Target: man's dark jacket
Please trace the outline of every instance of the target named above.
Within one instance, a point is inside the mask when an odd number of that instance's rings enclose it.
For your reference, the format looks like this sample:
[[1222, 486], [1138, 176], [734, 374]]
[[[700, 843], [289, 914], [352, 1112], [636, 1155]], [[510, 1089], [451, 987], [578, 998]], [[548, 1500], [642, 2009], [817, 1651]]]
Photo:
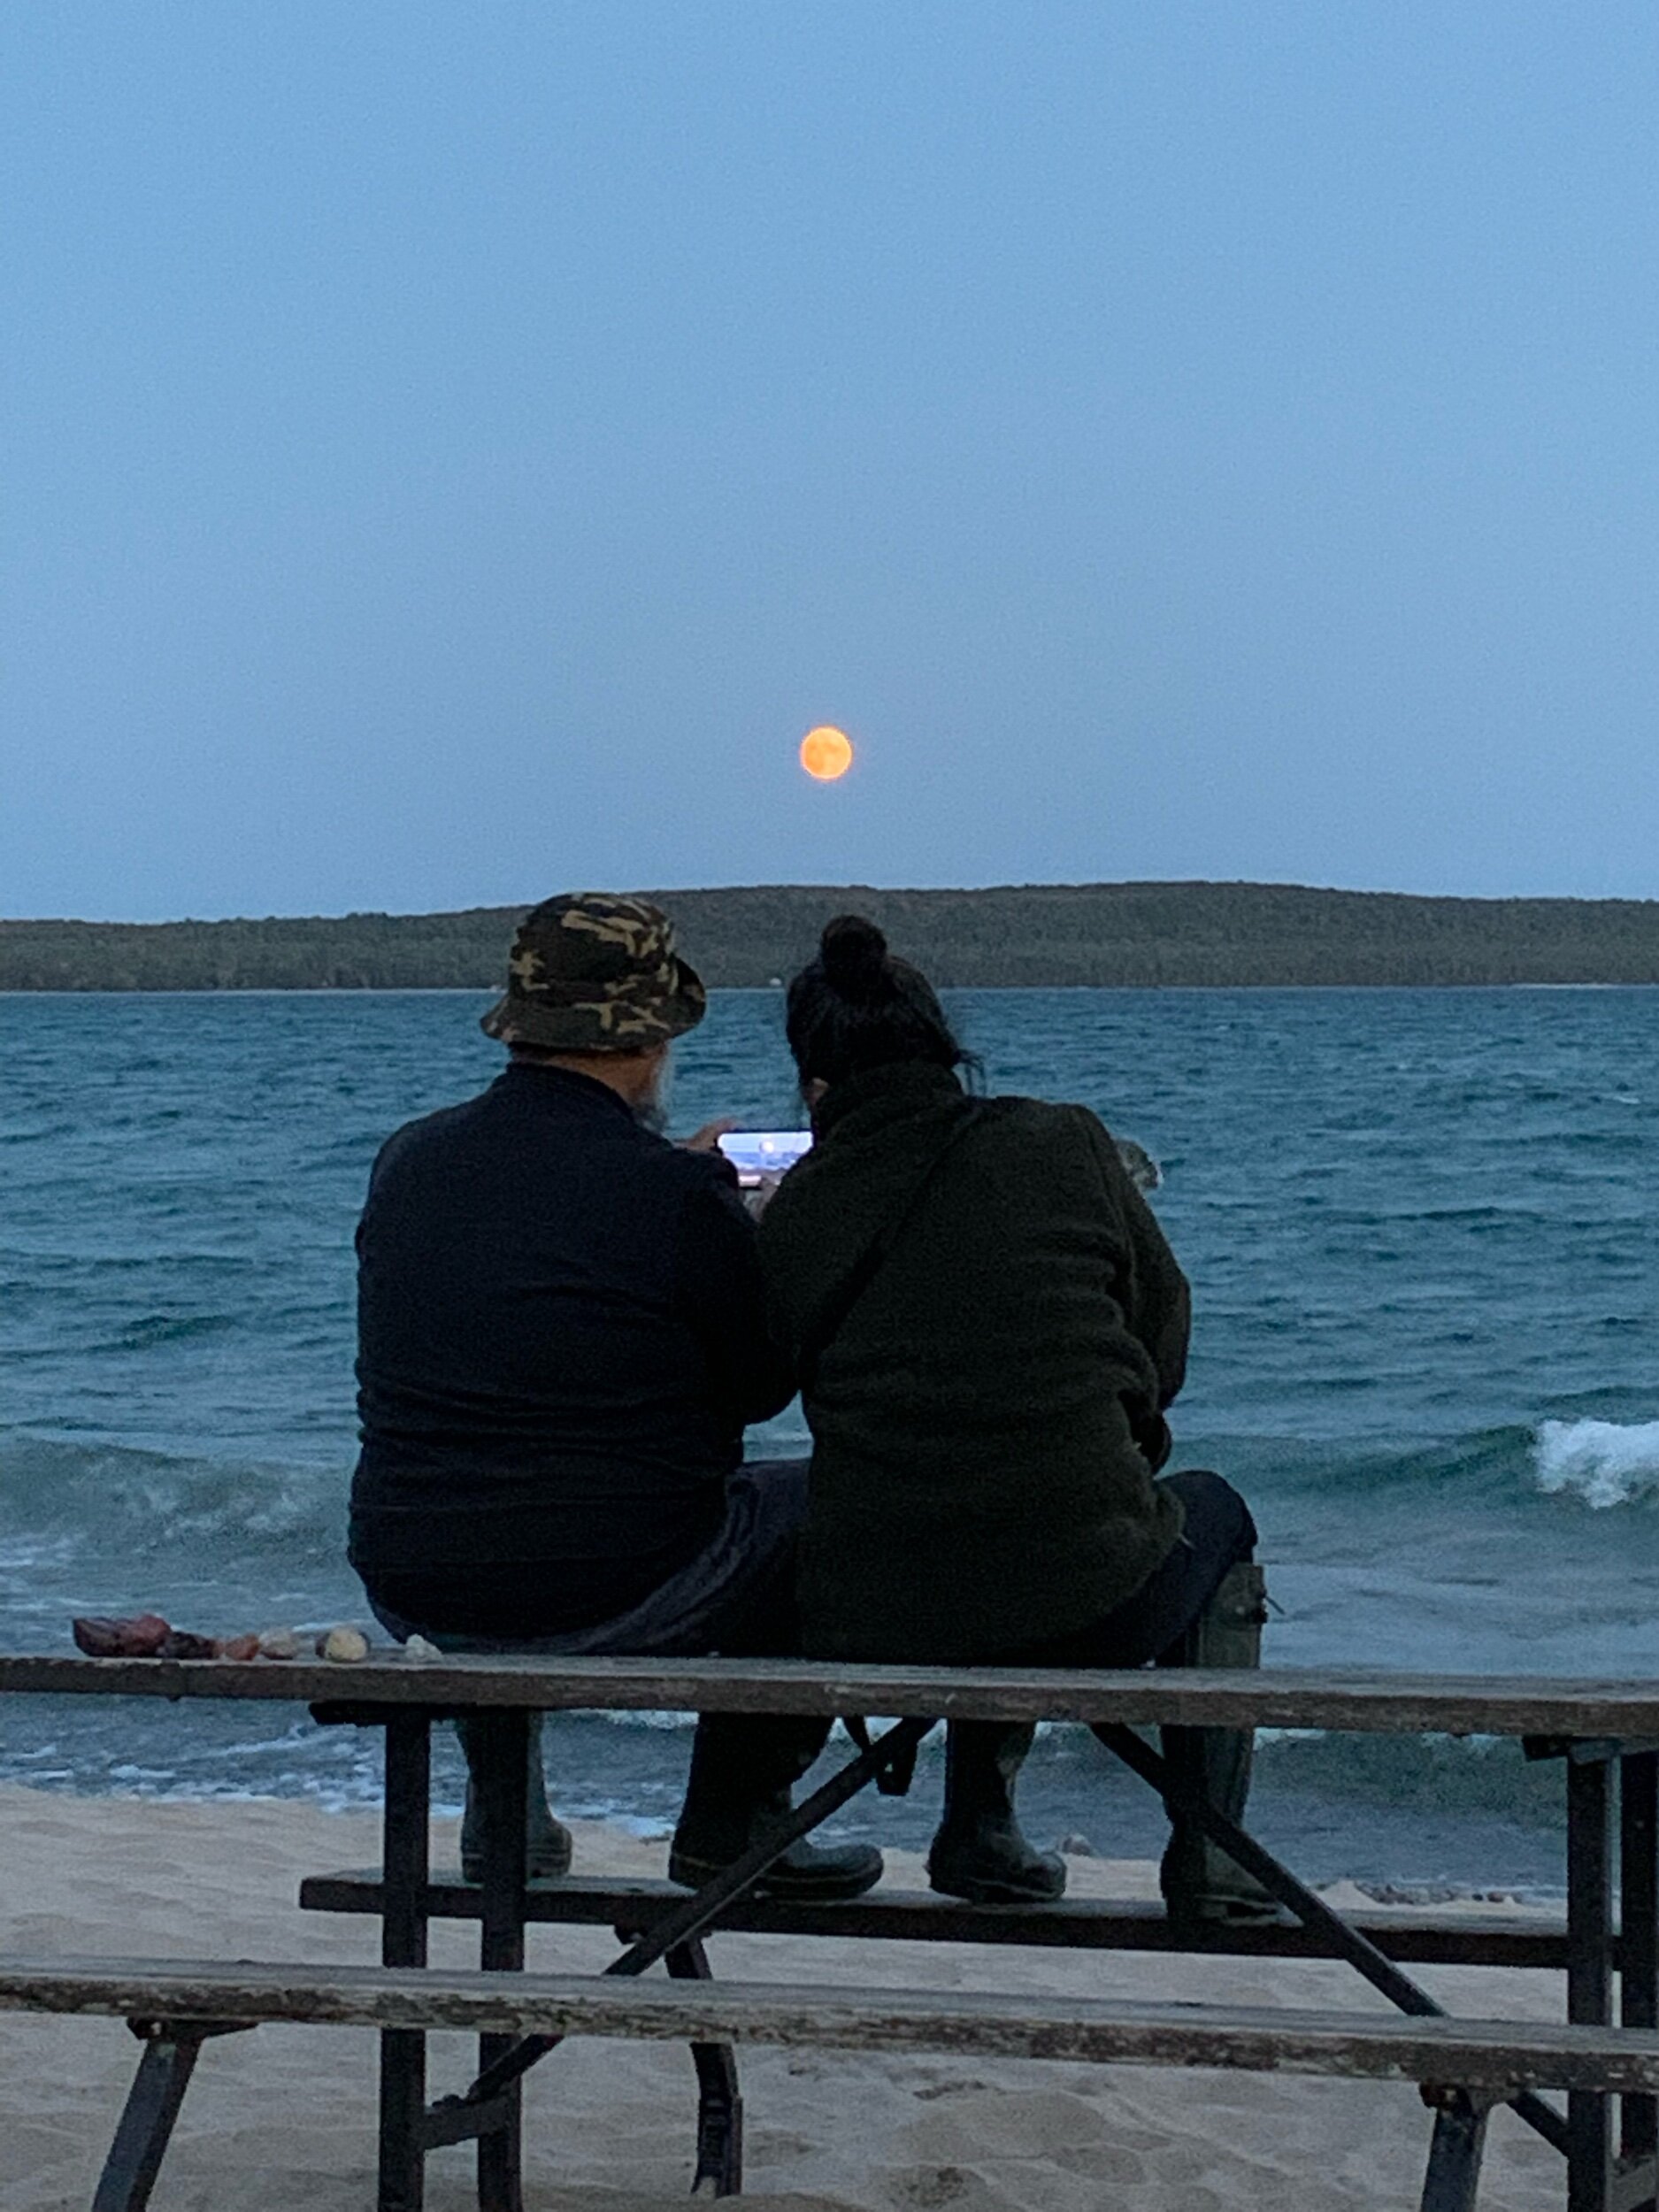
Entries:
[[359, 1230], [359, 1402], [362, 1448], [352, 1492], [350, 1557], [372, 1591], [444, 1578], [488, 1584], [508, 1569], [545, 1598], [547, 1634], [584, 1626], [626, 1609], [695, 1555], [721, 1522], [726, 1479], [741, 1461], [744, 1424], [778, 1412], [793, 1386], [765, 1333], [753, 1227], [724, 1161], [675, 1148], [643, 1127], [626, 1102], [603, 1084], [558, 1068], [514, 1062], [481, 1096], [398, 1130], [377, 1158]]
[[[816, 1148], [782, 1184], [762, 1224], [760, 1247], [776, 1333], [793, 1361], [805, 1359], [804, 1404], [814, 1442], [801, 1594], [808, 1651], [828, 1657], [961, 1663], [988, 1660], [1090, 1627], [1135, 1591], [1167, 1555], [1180, 1532], [1179, 1506], [1151, 1480], [1170, 1449], [1163, 1413], [1182, 1382], [1190, 1310], [1186, 1279], [1102, 1125], [1087, 1110], [1019, 1099], [969, 1101], [950, 1072], [909, 1063], [869, 1072], [833, 1087], [815, 1112]], [[891, 1244], [812, 1367], [812, 1350], [875, 1241], [891, 1231]]]

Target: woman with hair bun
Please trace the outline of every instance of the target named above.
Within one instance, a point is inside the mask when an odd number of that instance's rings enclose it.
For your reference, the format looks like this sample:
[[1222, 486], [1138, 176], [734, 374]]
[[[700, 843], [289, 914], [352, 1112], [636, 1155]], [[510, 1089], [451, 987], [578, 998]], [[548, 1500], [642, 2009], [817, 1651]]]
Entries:
[[[777, 1336], [795, 1364], [814, 1446], [799, 1585], [805, 1650], [818, 1656], [881, 1663], [1254, 1665], [1264, 1608], [1251, 1517], [1236, 1491], [1210, 1472], [1157, 1477], [1171, 1448], [1164, 1413], [1182, 1383], [1190, 1318], [1187, 1281], [1102, 1124], [1085, 1107], [968, 1095], [960, 1077], [966, 1057], [932, 987], [867, 919], [834, 919], [787, 995], [787, 1033], [816, 1133], [813, 1149], [783, 1180], [761, 1224], [761, 1253]], [[1064, 1891], [1064, 1862], [1026, 1840], [1014, 1815], [1013, 1786], [1034, 1732], [1023, 1725], [953, 1722], [949, 1732], [944, 1816], [927, 1861], [934, 1889], [981, 1902], [1047, 1900]], [[1171, 1912], [1192, 1920], [1256, 1916], [1269, 1909], [1262, 1893], [1187, 1825], [1177, 1823], [1161, 1870]], [[1181, 1778], [1234, 1817], [1243, 1809], [1251, 1748], [1248, 1733], [1166, 1730], [1164, 1747]]]

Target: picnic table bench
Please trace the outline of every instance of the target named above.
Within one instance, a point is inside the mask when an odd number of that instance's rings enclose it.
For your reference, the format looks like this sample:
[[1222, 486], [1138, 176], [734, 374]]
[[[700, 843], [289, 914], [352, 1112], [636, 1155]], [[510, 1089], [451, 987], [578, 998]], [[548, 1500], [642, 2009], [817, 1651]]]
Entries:
[[[835, 1667], [797, 1662], [409, 1658], [400, 1654], [349, 1670], [320, 1663], [0, 1657], [0, 1693], [299, 1700], [326, 1719], [385, 1730], [386, 1783], [382, 1866], [308, 1879], [302, 1903], [380, 1919], [381, 1966], [0, 1959], [0, 2008], [125, 2016], [145, 2037], [145, 2052], [95, 2201], [97, 2212], [142, 2212], [198, 2053], [211, 2037], [279, 2019], [368, 2026], [380, 2031], [380, 2212], [419, 2212], [427, 2151], [476, 2139], [481, 2212], [519, 2212], [519, 2090], [525, 2072], [571, 2033], [684, 2040], [692, 2046], [701, 2091], [695, 2186], [721, 2195], [741, 2185], [741, 2108], [732, 2046], [748, 2041], [1196, 2067], [1237, 2067], [1418, 2081], [1434, 2110], [1423, 2212], [1468, 2212], [1475, 2203], [1488, 2114], [1503, 2102], [1564, 2154], [1567, 2212], [1639, 2212], [1659, 2206], [1659, 1684], [1310, 1673], [1091, 1672]], [[979, 1907], [885, 1890], [844, 1904], [795, 1905], [752, 1894], [771, 1860], [911, 1753], [930, 1725], [946, 1718], [1079, 1721], [1257, 1878], [1285, 1910], [1283, 1925], [1182, 1929], [1142, 1907], [1093, 1900], [1034, 1907]], [[1341, 1916], [1247, 1833], [1205, 1806], [1181, 1799], [1141, 1727], [1166, 1724], [1505, 1735], [1564, 1766], [1568, 1822], [1566, 1922], [1468, 1915]], [[539, 1712], [660, 1709], [900, 1716], [741, 1862], [694, 1893], [660, 1883], [527, 1882], [522, 1841], [528, 1728]], [[1404, 2016], [882, 1988], [809, 1989], [712, 1980], [703, 1939], [713, 1929], [1081, 1948], [1177, 1950], [1347, 1961]], [[430, 1728], [459, 1713], [479, 1722], [486, 1835], [484, 1879], [475, 1886], [428, 1865]], [[1404, 1969], [1417, 1962], [1565, 1968], [1567, 2024], [1451, 2019]], [[626, 1947], [601, 1977], [524, 1973], [526, 1927], [534, 1921], [610, 1925]], [[460, 2026], [480, 2035], [478, 2078], [461, 2097], [426, 2101], [426, 2035]], [[480, 1921], [480, 1972], [461, 1974], [426, 1964], [427, 1926], [442, 1917]], [[1566, 2089], [1565, 2114], [1538, 2093]], [[661, 1961], [669, 1983], [638, 1978]]]

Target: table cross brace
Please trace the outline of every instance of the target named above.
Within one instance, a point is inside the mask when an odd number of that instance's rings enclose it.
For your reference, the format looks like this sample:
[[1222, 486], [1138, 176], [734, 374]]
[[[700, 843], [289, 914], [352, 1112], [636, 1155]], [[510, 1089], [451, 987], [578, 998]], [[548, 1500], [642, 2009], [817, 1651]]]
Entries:
[[[636, 1976], [710, 1931], [728, 1906], [747, 1893], [791, 1846], [818, 1826], [883, 1771], [918, 1745], [935, 1722], [921, 1718], [899, 1721], [867, 1749], [859, 1753], [718, 1877], [688, 1896], [684, 1905], [665, 1915], [604, 1970], [606, 1976]], [[488, 2102], [556, 2047], [563, 2039], [555, 2035], [523, 2038], [486, 2068], [457, 2102], [470, 2105]]]

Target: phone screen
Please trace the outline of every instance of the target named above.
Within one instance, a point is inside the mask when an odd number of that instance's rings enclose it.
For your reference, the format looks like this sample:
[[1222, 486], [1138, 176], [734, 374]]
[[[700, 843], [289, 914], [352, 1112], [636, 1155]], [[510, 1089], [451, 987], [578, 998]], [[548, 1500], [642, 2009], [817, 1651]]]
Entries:
[[718, 1140], [720, 1151], [737, 1171], [740, 1187], [757, 1187], [764, 1179], [781, 1176], [811, 1148], [811, 1132], [742, 1131], [726, 1133]]

